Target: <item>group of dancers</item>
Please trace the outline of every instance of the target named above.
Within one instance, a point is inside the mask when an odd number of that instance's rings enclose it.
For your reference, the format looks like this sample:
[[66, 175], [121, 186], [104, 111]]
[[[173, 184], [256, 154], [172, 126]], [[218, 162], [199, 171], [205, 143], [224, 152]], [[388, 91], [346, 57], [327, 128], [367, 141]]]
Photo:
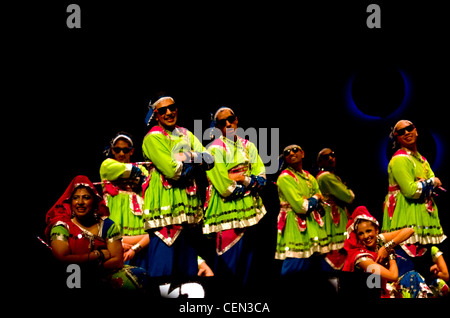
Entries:
[[[152, 127], [143, 140], [142, 149], [146, 162], [132, 162], [134, 142], [129, 134], [120, 131], [112, 140], [100, 170], [102, 196], [87, 176], [77, 176], [46, 215], [46, 236], [55, 258], [67, 264], [76, 263], [92, 274], [94, 287], [145, 290], [149, 278], [212, 276], [232, 281], [237, 286], [245, 286], [257, 258], [255, 230], [267, 212], [261, 194], [267, 183], [265, 168], [254, 143], [237, 135], [238, 119], [232, 108], [220, 107], [213, 116], [213, 126], [221, 131], [221, 135], [206, 148], [189, 129], [177, 126], [178, 106], [171, 96], [163, 96], [150, 105], [146, 121]], [[315, 177], [302, 167], [305, 153], [300, 145], [295, 144], [285, 147], [280, 157], [282, 161], [276, 183], [279, 201], [274, 259], [281, 263], [279, 275], [285, 277], [309, 270], [318, 265], [324, 272], [349, 271], [373, 272], [380, 276], [382, 297], [434, 297], [447, 294], [449, 274], [442, 252], [437, 247], [445, 238], [433, 196], [443, 185], [433, 172], [428, 162], [417, 150], [417, 129], [410, 121], [401, 120], [393, 128], [391, 137], [398, 149], [388, 165], [389, 187], [385, 201], [382, 225], [362, 205], [350, 213], [346, 207], [353, 202], [355, 195], [334, 172], [336, 163], [334, 151], [328, 148], [321, 150], [317, 157], [319, 172]], [[198, 254], [203, 237], [214, 244], [214, 258], [206, 261]]]

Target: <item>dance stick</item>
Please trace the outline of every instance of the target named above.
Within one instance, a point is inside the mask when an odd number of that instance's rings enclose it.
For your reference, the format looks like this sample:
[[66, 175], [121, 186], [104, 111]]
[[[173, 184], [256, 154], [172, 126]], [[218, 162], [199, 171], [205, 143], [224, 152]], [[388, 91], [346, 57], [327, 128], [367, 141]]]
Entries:
[[137, 165], [150, 165], [153, 163], [151, 162], [135, 162], [130, 164]]
[[48, 248], [51, 250], [52, 250], [52, 247], [47, 244], [44, 240], [37, 235], [36, 234], [36, 238]]

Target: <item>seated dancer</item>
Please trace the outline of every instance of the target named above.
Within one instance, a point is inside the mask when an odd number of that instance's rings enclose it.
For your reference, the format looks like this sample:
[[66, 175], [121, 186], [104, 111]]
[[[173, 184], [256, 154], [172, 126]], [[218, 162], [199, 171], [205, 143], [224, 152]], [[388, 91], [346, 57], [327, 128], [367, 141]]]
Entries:
[[347, 227], [348, 237], [345, 242], [344, 247], [348, 254], [343, 270], [351, 272], [358, 270], [379, 275], [380, 279], [381, 294], [381, 298], [425, 298], [432, 294], [423, 277], [415, 271], [409, 271], [399, 278], [399, 273], [396, 260], [397, 259], [394, 248], [414, 235], [414, 231], [411, 227], [391, 232], [379, 233], [380, 226], [378, 222], [369, 212], [365, 206], [360, 206], [355, 209], [348, 222]]
[[103, 287], [137, 290], [135, 289], [145, 290], [148, 282], [148, 276], [145, 270], [138, 267], [123, 266], [123, 255], [120, 231], [119, 227], [108, 217], [109, 210], [89, 179], [85, 176], [77, 176], [72, 181], [62, 196], [48, 212], [46, 216], [47, 227], [45, 232], [52, 248], [53, 255], [62, 262], [69, 264], [78, 264], [82, 266], [83, 276], [91, 278], [85, 282], [94, 287]]
[[145, 158], [154, 163], [147, 181], [143, 186], [144, 200], [144, 229], [150, 235], [149, 252], [149, 273], [151, 277], [173, 276], [185, 278], [195, 276], [199, 273], [208, 276], [213, 276], [212, 272], [206, 263], [198, 260], [195, 236], [197, 229], [200, 233], [201, 229], [195, 226], [203, 220], [203, 212], [201, 199], [197, 189], [195, 178], [203, 174], [214, 165], [213, 157], [205, 151], [204, 147], [194, 134], [185, 128], [176, 125], [178, 117], [178, 107], [173, 98], [168, 96], [163, 96], [150, 106], [149, 113], [145, 119], [148, 125], [154, 117], [157, 123], [153, 126], [144, 138], [142, 147]]
[[324, 203], [323, 207], [325, 211], [325, 225], [327, 234], [331, 241], [330, 248], [331, 252], [327, 254], [325, 259], [332, 268], [336, 270], [342, 269], [346, 257], [346, 253], [343, 247], [346, 236], [346, 227], [348, 220], [348, 215], [347, 205], [351, 204], [355, 197], [353, 191], [348, 188], [335, 173], [336, 162], [335, 153], [329, 148], [324, 148], [319, 153], [317, 159], [317, 163], [320, 170], [316, 177], [320, 190], [324, 198]]
[[220, 136], [211, 143], [208, 149], [215, 158], [215, 167], [206, 173], [210, 184], [207, 190], [207, 199], [205, 203], [205, 213], [203, 229], [203, 233], [216, 239], [216, 263], [214, 269], [216, 276], [221, 279], [232, 281], [239, 287], [246, 286], [251, 268], [256, 244], [251, 240], [255, 233], [248, 228], [253, 228], [267, 212], [258, 191], [266, 184], [265, 167], [258, 153], [256, 146], [250, 141], [240, 137], [236, 133], [238, 119], [233, 110], [227, 107], [221, 107], [215, 113], [212, 125], [220, 131]]
[[143, 210], [142, 185], [148, 176], [148, 172], [144, 166], [131, 164], [131, 157], [134, 153], [133, 142], [129, 134], [120, 131], [113, 139], [106, 153], [112, 157], [103, 161], [100, 168], [100, 175], [102, 182], [105, 202], [109, 209], [110, 213], [109, 218], [115, 222], [120, 228], [122, 232], [122, 243], [124, 251], [124, 261], [130, 264], [147, 269], [148, 265], [147, 254], [147, 248], [149, 241], [149, 236], [144, 230], [142, 218]]
[[446, 237], [441, 226], [437, 207], [434, 201], [433, 194], [441, 185], [441, 181], [437, 178], [432, 170], [428, 161], [418, 152], [417, 145], [418, 132], [413, 123], [407, 120], [399, 120], [393, 128], [390, 136], [394, 143], [394, 148], [399, 148], [392, 157], [389, 163], [388, 168], [389, 191], [384, 201], [383, 232], [388, 232], [406, 228], [413, 228], [415, 233], [396, 250], [397, 254], [402, 256], [403, 262], [399, 263], [400, 275], [414, 268], [420, 272], [424, 271], [422, 267], [426, 262], [420, 260], [427, 250], [426, 246], [430, 244], [440, 244]]
[[278, 218], [278, 226], [277, 242], [275, 258], [283, 261], [281, 275], [296, 273], [312, 269], [311, 262], [316, 261], [320, 264], [320, 268], [326, 268], [323, 259], [325, 254], [330, 251], [330, 239], [327, 234], [324, 222], [319, 212], [320, 206], [320, 202], [323, 198], [316, 180], [309, 172], [303, 169], [303, 164], [304, 152], [300, 146], [296, 145], [291, 145], [284, 148], [282, 155], [288, 166], [284, 169], [285, 163], [281, 167], [281, 172], [277, 180], [279, 198], [280, 200], [280, 212]]

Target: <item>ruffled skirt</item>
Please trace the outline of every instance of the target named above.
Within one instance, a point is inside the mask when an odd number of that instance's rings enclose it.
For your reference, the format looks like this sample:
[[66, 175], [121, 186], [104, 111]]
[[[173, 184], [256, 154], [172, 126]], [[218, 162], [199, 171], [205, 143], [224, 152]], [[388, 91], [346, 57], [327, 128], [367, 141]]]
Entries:
[[[311, 212], [303, 221], [295, 212], [291, 210], [286, 212], [281, 212], [279, 216], [279, 226], [282, 222], [283, 225], [278, 227], [277, 241], [275, 257], [277, 259], [283, 260], [286, 258], [308, 258], [315, 253], [325, 254], [331, 251], [331, 241], [327, 234], [325, 225], [321, 226], [316, 220]], [[285, 221], [281, 221], [283, 217], [282, 213], [285, 213]]]
[[429, 204], [419, 199], [408, 199], [399, 192], [394, 194], [388, 194], [385, 199], [382, 232], [388, 232], [395, 231], [400, 229], [409, 227], [414, 229], [414, 233], [409, 239], [405, 241], [405, 244], [419, 244], [423, 245], [430, 244], [440, 244], [446, 237], [443, 232], [440, 222], [437, 207], [433, 201]]
[[240, 229], [257, 224], [267, 212], [259, 195], [248, 194], [241, 198], [233, 199], [223, 198], [211, 185], [208, 189], [205, 216], [203, 228], [203, 233], [206, 234], [232, 229]]

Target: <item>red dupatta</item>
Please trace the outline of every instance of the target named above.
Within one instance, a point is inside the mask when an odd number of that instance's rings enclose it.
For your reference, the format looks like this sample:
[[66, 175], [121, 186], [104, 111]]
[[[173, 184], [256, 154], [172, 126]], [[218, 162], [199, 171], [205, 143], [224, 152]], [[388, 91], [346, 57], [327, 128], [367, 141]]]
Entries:
[[362, 256], [366, 256], [371, 257], [375, 261], [377, 257], [377, 253], [368, 249], [364, 244], [359, 241], [355, 232], [355, 225], [358, 220], [367, 220], [372, 222], [379, 227], [379, 223], [369, 212], [365, 206], [360, 206], [355, 209], [348, 222], [346, 228], [347, 234], [347, 238], [344, 243], [344, 248], [348, 253], [346, 261], [342, 270], [345, 271], [353, 272], [355, 265], [355, 261]]
[[49, 239], [50, 232], [53, 226], [59, 221], [61, 221], [67, 224], [70, 223], [71, 217], [71, 204], [70, 199], [72, 195], [76, 188], [80, 186], [84, 186], [90, 188], [93, 192], [98, 198], [98, 206], [94, 208], [98, 216], [102, 217], [109, 216], [109, 210], [105, 203], [103, 199], [99, 194], [90, 180], [86, 176], [80, 175], [73, 179], [68, 187], [63, 194], [53, 206], [46, 214], [46, 220], [47, 226], [45, 232], [47, 239]]

